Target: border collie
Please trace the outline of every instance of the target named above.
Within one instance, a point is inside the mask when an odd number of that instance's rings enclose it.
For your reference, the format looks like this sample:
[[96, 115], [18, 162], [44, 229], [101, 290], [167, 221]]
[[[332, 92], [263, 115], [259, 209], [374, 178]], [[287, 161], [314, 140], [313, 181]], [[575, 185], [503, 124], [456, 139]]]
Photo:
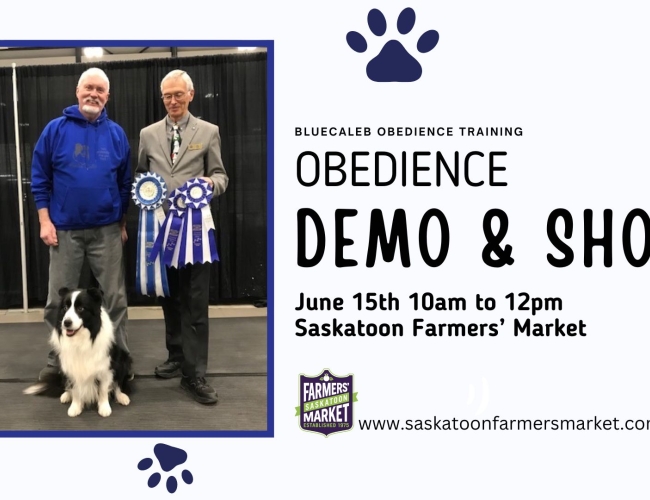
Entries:
[[128, 385], [132, 362], [131, 356], [116, 344], [112, 322], [102, 304], [103, 293], [97, 288], [70, 290], [63, 287], [59, 292], [61, 297], [56, 328], [51, 333], [50, 344], [58, 355], [60, 361], [61, 373], [42, 380], [24, 390], [24, 394], [36, 394], [57, 391], [62, 404], [71, 403], [68, 409], [68, 416], [73, 417], [80, 415], [86, 405], [97, 403], [99, 415], [108, 417], [112, 411], [109, 401], [109, 394], [113, 393], [118, 403], [125, 405], [130, 404]]

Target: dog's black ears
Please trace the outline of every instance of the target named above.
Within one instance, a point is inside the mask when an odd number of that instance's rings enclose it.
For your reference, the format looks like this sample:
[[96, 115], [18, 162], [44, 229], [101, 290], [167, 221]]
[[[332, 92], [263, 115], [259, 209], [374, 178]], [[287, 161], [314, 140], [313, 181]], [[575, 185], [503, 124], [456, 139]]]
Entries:
[[96, 300], [101, 301], [104, 295], [102, 290], [97, 288], [90, 288], [86, 291], [90, 296]]
[[69, 293], [70, 290], [66, 287], [64, 287], [59, 290], [59, 294], [61, 298], [65, 297], [65, 295]]

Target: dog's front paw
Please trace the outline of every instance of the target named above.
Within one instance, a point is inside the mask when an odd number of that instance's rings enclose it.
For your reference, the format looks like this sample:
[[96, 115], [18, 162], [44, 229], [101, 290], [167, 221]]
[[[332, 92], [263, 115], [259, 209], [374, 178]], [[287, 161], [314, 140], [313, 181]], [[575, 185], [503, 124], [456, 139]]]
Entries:
[[106, 403], [101, 403], [98, 408], [98, 413], [103, 417], [107, 417], [111, 415], [112, 411], [112, 410], [109, 403], [105, 402]]
[[116, 395], [116, 401], [122, 405], [126, 406], [130, 404], [130, 400], [129, 396], [123, 393], [120, 393]]
[[65, 391], [60, 397], [60, 401], [62, 404], [66, 404], [71, 402], [71, 394], [67, 391]]
[[68, 415], [71, 417], [75, 417], [81, 414], [83, 409], [81, 405], [77, 403], [73, 402], [70, 406], [68, 410]]

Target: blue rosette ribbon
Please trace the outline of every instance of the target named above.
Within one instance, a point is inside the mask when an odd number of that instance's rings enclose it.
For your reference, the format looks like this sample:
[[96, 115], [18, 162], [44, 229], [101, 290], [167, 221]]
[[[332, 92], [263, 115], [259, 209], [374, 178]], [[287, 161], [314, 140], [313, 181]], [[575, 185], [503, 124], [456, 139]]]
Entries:
[[140, 209], [138, 225], [137, 255], [136, 264], [136, 291], [142, 295], [155, 296], [170, 296], [166, 269], [159, 259], [151, 256], [154, 244], [160, 233], [165, 216], [162, 206], [167, 194], [166, 184], [161, 176], [155, 173], [147, 172], [138, 175], [133, 182], [131, 194], [136, 205]]
[[219, 261], [215, 237], [215, 228], [210, 207], [210, 202], [212, 198], [212, 189], [206, 180], [199, 178], [195, 178], [187, 181], [183, 187], [183, 193], [185, 197], [185, 204], [187, 209], [186, 218], [178, 260], [181, 267], [188, 264]]
[[185, 197], [181, 187], [171, 192], [169, 196], [170, 207], [166, 218], [161, 229], [161, 231], [156, 240], [150, 258], [154, 259], [160, 254], [164, 265], [178, 268], [178, 257], [183, 235], [183, 228], [185, 221]]

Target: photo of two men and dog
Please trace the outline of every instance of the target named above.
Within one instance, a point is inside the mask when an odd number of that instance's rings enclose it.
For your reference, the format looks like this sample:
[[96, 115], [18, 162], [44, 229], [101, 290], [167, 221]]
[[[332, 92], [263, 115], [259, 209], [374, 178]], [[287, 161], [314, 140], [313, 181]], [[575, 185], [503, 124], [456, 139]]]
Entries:
[[267, 222], [267, 208], [272, 201], [267, 182], [270, 165], [267, 148], [268, 122], [273, 110], [267, 83], [267, 48], [218, 45], [203, 47], [135, 47], [122, 41], [94, 56], [82, 54], [82, 47], [12, 47], [0, 54], [0, 235], [3, 250], [0, 269], [0, 333], [6, 347], [0, 351], [0, 395], [6, 403], [0, 414], [0, 432], [105, 432], [202, 432], [211, 435], [238, 433], [262, 435], [269, 431], [269, 399], [272, 395], [272, 329], [268, 325], [267, 296], [272, 287], [272, 233]]

